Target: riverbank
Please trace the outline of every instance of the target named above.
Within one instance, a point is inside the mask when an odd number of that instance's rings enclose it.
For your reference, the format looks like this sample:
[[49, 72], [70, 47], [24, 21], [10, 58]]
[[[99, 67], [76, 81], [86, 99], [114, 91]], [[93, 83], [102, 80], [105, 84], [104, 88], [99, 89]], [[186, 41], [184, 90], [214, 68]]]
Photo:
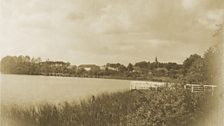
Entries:
[[[163, 125], [167, 126], [192, 125], [196, 123], [207, 115], [208, 109], [211, 113], [213, 104], [213, 102], [209, 102], [212, 98], [206, 94], [198, 93], [193, 94], [189, 92], [184, 90], [180, 87], [171, 88], [163, 88], [157, 91], [153, 90], [142, 90], [129, 91], [106, 94], [105, 93], [95, 97], [91, 97], [87, 100], [84, 100], [79, 103], [73, 102], [67, 102], [59, 104], [46, 104], [35, 106], [20, 106], [16, 105], [6, 106], [2, 106], [3, 114], [4, 117], [2, 121], [4, 123], [9, 122], [10, 126], [14, 124], [18, 126], [68, 126], [76, 125], [91, 126], [107, 126], [105, 125], [114, 126], [138, 126], [153, 125], [158, 126]], [[215, 96], [212, 97], [214, 101]]]

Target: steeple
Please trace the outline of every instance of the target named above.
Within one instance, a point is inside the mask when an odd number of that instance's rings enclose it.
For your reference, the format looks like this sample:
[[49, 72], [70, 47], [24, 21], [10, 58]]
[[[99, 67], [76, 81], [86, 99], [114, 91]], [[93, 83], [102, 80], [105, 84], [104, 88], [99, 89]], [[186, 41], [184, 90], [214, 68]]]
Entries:
[[158, 63], [158, 60], [156, 56], [155, 58], [155, 62]]

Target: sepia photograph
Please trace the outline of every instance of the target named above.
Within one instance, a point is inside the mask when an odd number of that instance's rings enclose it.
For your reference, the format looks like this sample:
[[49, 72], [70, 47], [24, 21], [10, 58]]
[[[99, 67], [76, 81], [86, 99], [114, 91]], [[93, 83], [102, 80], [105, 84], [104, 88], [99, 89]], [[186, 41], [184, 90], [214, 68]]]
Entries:
[[0, 0], [0, 126], [224, 126], [224, 24], [224, 0]]

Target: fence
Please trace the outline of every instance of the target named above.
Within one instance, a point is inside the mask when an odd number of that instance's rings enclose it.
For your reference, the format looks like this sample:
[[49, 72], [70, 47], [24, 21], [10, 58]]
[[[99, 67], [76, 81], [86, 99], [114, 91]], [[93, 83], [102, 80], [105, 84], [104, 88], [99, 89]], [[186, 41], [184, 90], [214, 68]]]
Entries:
[[165, 87], [166, 85], [166, 83], [164, 82], [160, 82], [146, 81], [131, 81], [130, 84], [130, 90], [139, 89], [148, 89], [153, 88], [157, 89], [159, 87]]
[[191, 90], [191, 92], [211, 92], [213, 95], [215, 88], [218, 86], [214, 85], [206, 85], [192, 84], [187, 84], [183, 87], [186, 89]]

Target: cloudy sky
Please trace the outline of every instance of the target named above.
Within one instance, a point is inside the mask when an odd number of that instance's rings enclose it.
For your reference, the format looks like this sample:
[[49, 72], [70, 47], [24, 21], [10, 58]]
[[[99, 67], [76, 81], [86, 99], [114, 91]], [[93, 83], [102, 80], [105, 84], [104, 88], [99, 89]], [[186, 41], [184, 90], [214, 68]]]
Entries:
[[119, 62], [125, 64], [130, 62], [134, 63], [138, 61], [154, 61], [156, 55], [161, 62], [176, 62], [181, 63], [191, 54], [196, 53], [201, 54], [217, 41], [218, 37], [212, 36], [217, 29], [216, 24], [222, 23], [224, 18], [224, 0], [169, 0], [169, 2], [164, 0], [1, 0], [0, 19], [0, 54], [1, 58], [7, 55], [28, 55], [32, 57], [41, 57], [44, 59], [69, 61], [73, 64], [85, 64], [92, 63], [99, 64], [104, 64], [108, 62]]

